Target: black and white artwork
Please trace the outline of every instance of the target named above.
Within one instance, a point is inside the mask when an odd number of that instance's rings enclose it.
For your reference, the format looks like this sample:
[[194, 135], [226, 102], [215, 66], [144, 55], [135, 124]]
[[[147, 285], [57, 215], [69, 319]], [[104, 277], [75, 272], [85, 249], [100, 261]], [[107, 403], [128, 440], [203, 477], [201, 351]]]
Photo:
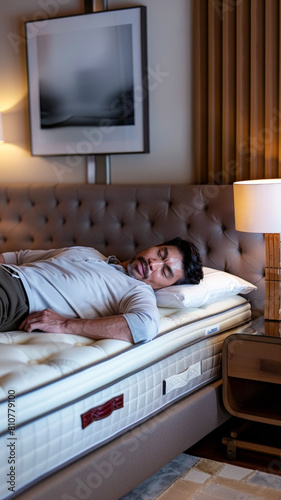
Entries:
[[148, 115], [146, 73], [146, 14], [145, 7], [137, 7], [61, 18], [56, 18], [37, 22], [37, 30], [34, 30], [34, 22], [26, 22], [31, 136], [31, 147], [33, 155], [82, 154], [104, 154], [148, 151]]

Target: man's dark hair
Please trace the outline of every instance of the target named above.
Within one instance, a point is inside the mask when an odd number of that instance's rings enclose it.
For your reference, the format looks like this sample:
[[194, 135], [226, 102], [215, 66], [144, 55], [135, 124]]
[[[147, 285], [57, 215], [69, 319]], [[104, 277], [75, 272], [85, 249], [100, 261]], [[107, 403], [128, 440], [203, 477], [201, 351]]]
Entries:
[[176, 246], [179, 250], [183, 258], [184, 278], [180, 279], [175, 283], [176, 285], [185, 284], [198, 284], [203, 277], [202, 260], [198, 250], [196, 246], [192, 242], [184, 240], [179, 237], [172, 239], [161, 244], [164, 245], [171, 246]]

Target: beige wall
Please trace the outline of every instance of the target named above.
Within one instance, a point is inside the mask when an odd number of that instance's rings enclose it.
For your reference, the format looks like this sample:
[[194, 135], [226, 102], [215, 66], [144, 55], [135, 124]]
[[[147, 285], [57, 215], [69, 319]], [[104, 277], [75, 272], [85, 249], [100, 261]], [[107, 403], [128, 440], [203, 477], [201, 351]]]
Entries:
[[[111, 175], [112, 183], [174, 183], [193, 182], [192, 83], [192, 0], [151, 0], [122, 2], [115, 0], [108, 0], [109, 9], [145, 4], [148, 9], [148, 49], [150, 100], [150, 138], [151, 150], [150, 154], [122, 155], [111, 155]], [[30, 153], [26, 61], [24, 33], [24, 21], [45, 17], [49, 13], [50, 17], [83, 13], [83, 0], [0, 0], [0, 55], [1, 67], [0, 90], [0, 110], [3, 114], [3, 124], [6, 143], [0, 146], [1, 182], [87, 182], [85, 157], [32, 157]]]

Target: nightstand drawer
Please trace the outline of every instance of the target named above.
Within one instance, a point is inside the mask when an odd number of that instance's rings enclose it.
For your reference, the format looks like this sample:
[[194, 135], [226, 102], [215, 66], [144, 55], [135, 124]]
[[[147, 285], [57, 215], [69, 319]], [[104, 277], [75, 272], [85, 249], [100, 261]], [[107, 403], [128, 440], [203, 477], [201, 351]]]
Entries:
[[227, 375], [230, 377], [236, 377], [246, 379], [263, 381], [281, 384], [281, 341], [274, 338], [270, 341], [264, 337], [255, 337], [255, 341], [251, 340], [234, 340], [229, 342], [227, 356]]

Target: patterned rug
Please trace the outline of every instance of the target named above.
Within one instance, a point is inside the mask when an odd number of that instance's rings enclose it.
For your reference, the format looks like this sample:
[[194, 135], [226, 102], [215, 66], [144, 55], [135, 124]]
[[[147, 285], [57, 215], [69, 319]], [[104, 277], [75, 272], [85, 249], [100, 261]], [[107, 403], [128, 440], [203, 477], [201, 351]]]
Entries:
[[188, 499], [203, 500], [281, 500], [281, 476], [240, 467], [207, 459], [195, 457], [190, 455], [182, 454], [150, 478], [119, 500], [184, 500]]

